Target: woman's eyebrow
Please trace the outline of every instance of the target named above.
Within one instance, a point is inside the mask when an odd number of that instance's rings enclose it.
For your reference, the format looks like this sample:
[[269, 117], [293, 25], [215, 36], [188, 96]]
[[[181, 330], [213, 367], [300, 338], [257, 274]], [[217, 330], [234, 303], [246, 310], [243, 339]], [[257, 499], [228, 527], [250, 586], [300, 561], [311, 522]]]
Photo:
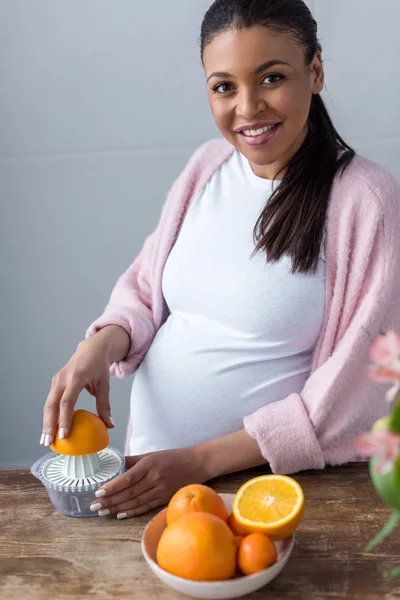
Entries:
[[[279, 60], [275, 59], [276, 60], [271, 60], [264, 63], [258, 67], [257, 68], [254, 72], [254, 74], [257, 74], [273, 66], [278, 65], [285, 65], [290, 66], [290, 64], [284, 61]], [[227, 72], [214, 72], [207, 78], [207, 82], [213, 77], [217, 77], [221, 78], [228, 77], [234, 77], [233, 75]]]

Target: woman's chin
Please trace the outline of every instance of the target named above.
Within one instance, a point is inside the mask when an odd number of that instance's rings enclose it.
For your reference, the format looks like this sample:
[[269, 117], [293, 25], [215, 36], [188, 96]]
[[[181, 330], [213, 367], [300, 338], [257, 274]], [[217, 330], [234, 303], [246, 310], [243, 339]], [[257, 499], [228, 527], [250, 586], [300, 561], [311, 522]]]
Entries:
[[280, 154], [277, 152], [272, 153], [271, 151], [263, 151], [260, 149], [258, 150], [250, 149], [247, 147], [240, 146], [238, 148], [242, 155], [246, 157], [251, 163], [258, 166], [263, 167], [274, 164], [279, 160]]

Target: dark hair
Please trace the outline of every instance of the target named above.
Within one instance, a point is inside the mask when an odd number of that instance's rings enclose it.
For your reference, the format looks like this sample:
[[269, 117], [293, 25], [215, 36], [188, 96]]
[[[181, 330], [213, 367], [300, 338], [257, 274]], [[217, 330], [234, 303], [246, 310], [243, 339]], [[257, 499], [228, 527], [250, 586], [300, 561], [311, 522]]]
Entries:
[[[332, 185], [336, 174], [344, 171], [356, 154], [344, 141], [336, 130], [320, 94], [315, 94], [312, 98], [308, 121], [308, 134], [300, 149], [287, 163], [284, 177], [269, 199], [254, 228], [255, 253], [261, 250], [266, 250], [267, 261], [275, 261], [287, 254], [292, 260], [292, 272], [315, 273], [317, 269]], [[205, 47], [219, 34], [230, 29], [242, 29], [257, 26], [264, 26], [283, 33], [290, 33], [304, 50], [306, 64], [310, 65], [315, 53], [322, 50], [317, 35], [317, 24], [306, 4], [301, 0], [216, 0], [206, 13], [201, 30], [201, 54], [202, 60]]]

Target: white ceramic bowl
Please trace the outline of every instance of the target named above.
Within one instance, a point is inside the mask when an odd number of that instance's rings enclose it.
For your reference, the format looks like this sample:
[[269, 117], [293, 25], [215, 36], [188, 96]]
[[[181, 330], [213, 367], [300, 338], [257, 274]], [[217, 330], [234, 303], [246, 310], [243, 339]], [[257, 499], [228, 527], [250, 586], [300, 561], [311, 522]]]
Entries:
[[[178, 577], [167, 572], [156, 563], [156, 554], [158, 543], [162, 533], [166, 527], [166, 508], [153, 518], [147, 526], [143, 534], [141, 546], [143, 554], [147, 563], [155, 575], [159, 577], [165, 584], [182, 593], [195, 598], [212, 599], [227, 599], [240, 597], [258, 590], [274, 579], [284, 568], [291, 554], [294, 544], [294, 535], [282, 541], [275, 542], [278, 552], [278, 561], [270, 567], [254, 575], [238, 577], [227, 581], [209, 582], [199, 582]], [[220, 494], [230, 515], [234, 494]]]

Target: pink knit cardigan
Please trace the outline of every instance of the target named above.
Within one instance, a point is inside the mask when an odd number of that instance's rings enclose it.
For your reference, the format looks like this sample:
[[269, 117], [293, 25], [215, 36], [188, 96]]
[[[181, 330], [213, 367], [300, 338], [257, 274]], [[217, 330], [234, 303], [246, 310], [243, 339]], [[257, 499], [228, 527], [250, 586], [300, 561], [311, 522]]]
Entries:
[[[332, 189], [327, 221], [326, 256], [326, 296], [325, 315], [319, 340], [314, 354], [311, 374], [300, 393], [293, 393], [279, 401], [265, 406], [244, 418], [244, 428], [258, 443], [273, 472], [290, 474], [305, 469], [319, 469], [327, 465], [336, 465], [358, 459], [353, 444], [354, 437], [371, 426], [374, 421], [387, 413], [382, 386], [371, 381], [365, 373], [370, 345], [378, 333], [391, 327], [400, 332], [400, 189], [395, 179], [376, 164], [357, 156], [341, 177], [337, 176]], [[162, 294], [161, 284], [163, 269], [170, 251], [175, 242], [190, 203], [218, 169], [232, 155], [233, 147], [224, 140], [212, 140], [198, 149], [173, 186], [164, 205], [158, 226], [146, 240], [140, 254], [117, 282], [104, 313], [87, 330], [88, 337], [107, 325], [117, 324], [123, 327], [131, 336], [131, 347], [125, 360], [111, 365], [110, 373], [119, 377], [129, 376], [140, 365], [156, 333], [168, 317], [168, 309]], [[128, 424], [127, 443], [131, 433]]]

